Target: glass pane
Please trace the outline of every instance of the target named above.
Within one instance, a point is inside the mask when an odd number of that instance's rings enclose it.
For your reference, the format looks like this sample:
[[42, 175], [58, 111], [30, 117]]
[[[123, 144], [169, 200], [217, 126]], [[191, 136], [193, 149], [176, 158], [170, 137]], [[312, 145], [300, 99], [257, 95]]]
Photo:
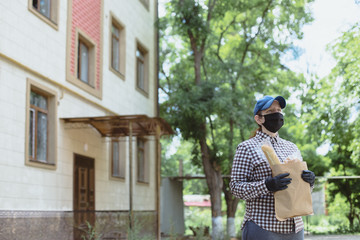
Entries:
[[137, 141], [138, 153], [138, 164], [137, 168], [138, 172], [138, 179], [139, 181], [143, 181], [145, 180], [144, 173], [145, 164], [144, 159], [144, 142], [143, 140], [139, 140]]
[[138, 60], [138, 72], [137, 76], [138, 80], [137, 78], [138, 86], [139, 88], [144, 89], [144, 66], [143, 62], [142, 62]]
[[112, 32], [118, 39], [119, 37], [119, 30], [116, 26], [112, 25]]
[[136, 53], [136, 57], [143, 61], [144, 61], [144, 56], [143, 52], [138, 49], [137, 49]]
[[33, 6], [36, 10], [38, 7], [38, 0], [33, 0], [32, 3]]
[[43, 96], [39, 95], [38, 94], [37, 102], [36, 106], [37, 106], [43, 109], [47, 110], [47, 98]]
[[126, 167], [125, 163], [126, 159], [126, 150], [125, 152], [126, 147], [123, 142], [119, 146], [120, 149], [119, 154], [120, 154], [119, 159], [119, 176], [125, 178], [125, 171]]
[[112, 39], [112, 66], [115, 70], [119, 71], [119, 43], [118, 38], [117, 40], [114, 36]]
[[89, 51], [88, 47], [84, 44], [80, 42], [79, 47], [79, 62], [80, 62], [78, 67], [80, 68], [79, 75], [79, 79], [84, 82], [87, 83], [89, 83], [88, 75], [89, 59]]
[[40, 13], [49, 18], [50, 18], [50, 0], [40, 0]]
[[34, 150], [35, 144], [34, 146], [35, 128], [35, 123], [34, 125], [35, 117], [35, 113], [34, 109], [30, 109], [29, 118], [30, 125], [29, 128], [29, 155], [33, 160], [34, 158]]
[[139, 150], [138, 153], [138, 168], [137, 166], [138, 172], [138, 180], [140, 181], [144, 181], [144, 152], [141, 150]]
[[41, 95], [34, 92], [31, 92], [30, 97], [30, 104], [36, 106], [45, 110], [47, 110], [47, 99], [46, 97]]
[[37, 160], [40, 161], [47, 161], [47, 123], [48, 121], [47, 114], [40, 112], [38, 112], [37, 118], [38, 116], [37, 123]]
[[112, 145], [112, 154], [113, 170], [113, 176], [119, 176], [119, 143], [117, 142], [113, 142]]
[[31, 92], [30, 95], [30, 104], [32, 105], [36, 105], [35, 102], [36, 102], [37, 94], [33, 92]]

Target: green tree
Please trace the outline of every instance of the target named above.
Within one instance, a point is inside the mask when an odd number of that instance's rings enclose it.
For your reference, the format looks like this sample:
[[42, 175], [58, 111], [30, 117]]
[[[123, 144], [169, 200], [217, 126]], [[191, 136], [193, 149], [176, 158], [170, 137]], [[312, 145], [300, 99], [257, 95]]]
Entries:
[[[163, 177], [172, 177], [180, 175], [180, 169], [182, 169], [182, 176], [186, 176], [203, 175], [203, 170], [201, 167], [201, 162], [196, 160], [192, 159], [192, 154], [188, 154], [194, 151], [194, 145], [191, 141], [186, 141], [178, 137], [172, 139], [170, 138], [165, 138], [161, 139], [162, 151], [162, 155], [161, 172]], [[191, 179], [183, 181], [183, 194], [208, 194], [206, 183], [201, 179]], [[176, 139], [176, 141], [173, 140]]]
[[221, 192], [224, 191], [228, 208], [228, 217], [234, 217], [238, 200], [230, 194], [227, 183], [223, 183], [222, 174], [230, 174], [233, 156], [237, 144], [248, 138], [251, 129], [256, 127], [252, 117], [252, 111], [256, 95], [281, 93], [285, 98], [289, 97], [291, 92], [298, 88], [303, 79], [287, 69], [281, 62], [281, 55], [288, 51], [297, 52], [292, 46], [293, 39], [302, 37], [301, 27], [311, 20], [304, 0], [241, 0], [209, 0], [205, 1], [187, 0], [177, 0], [168, 2], [166, 16], [159, 21], [161, 42], [160, 43], [160, 60], [161, 64], [160, 84], [161, 92], [166, 96], [161, 105], [161, 115], [180, 131], [183, 139], [193, 141], [199, 154], [194, 160], [200, 160], [204, 172], [212, 203], [212, 234], [214, 239], [221, 238]]
[[[360, 176], [360, 171], [358, 167], [359, 163], [360, 135], [359, 136], [360, 126], [359, 121], [356, 120], [359, 114], [359, 99], [360, 93], [359, 76], [360, 72], [358, 68], [360, 61], [360, 26], [357, 24], [348, 31], [344, 32], [342, 36], [329, 46], [337, 63], [329, 76], [320, 80], [313, 79], [308, 85], [304, 95], [302, 96], [303, 110], [302, 115], [304, 120], [306, 137], [317, 146], [324, 144], [329, 145], [329, 150], [326, 156], [329, 162], [322, 161], [320, 165], [314, 165], [316, 171], [324, 172], [324, 168], [330, 167], [329, 173], [333, 176]], [[335, 179], [329, 181], [328, 193], [330, 197], [328, 200], [330, 204], [339, 194], [345, 198], [349, 205], [349, 209], [346, 215], [349, 220], [349, 227], [353, 230], [356, 226], [356, 219], [358, 224], [360, 223], [360, 187], [358, 179]]]
[[[336, 100], [338, 102], [331, 107], [331, 121], [330, 130], [328, 135], [332, 144], [332, 148], [329, 154], [333, 168], [332, 174], [336, 175], [351, 176], [360, 176], [360, 171], [358, 167], [360, 162], [360, 122], [355, 120], [359, 117], [360, 75], [360, 71], [358, 67], [360, 63], [360, 24], [355, 24], [350, 30], [346, 32], [332, 45], [333, 49], [333, 56], [337, 61], [337, 65], [333, 70], [330, 77], [334, 78], [335, 86], [339, 88]], [[347, 214], [349, 221], [351, 230], [355, 229], [355, 219], [357, 219], [358, 231], [360, 226], [360, 182], [358, 179], [344, 179], [340, 180], [332, 180], [329, 191], [332, 200], [337, 193], [343, 195], [349, 203], [349, 211]]]

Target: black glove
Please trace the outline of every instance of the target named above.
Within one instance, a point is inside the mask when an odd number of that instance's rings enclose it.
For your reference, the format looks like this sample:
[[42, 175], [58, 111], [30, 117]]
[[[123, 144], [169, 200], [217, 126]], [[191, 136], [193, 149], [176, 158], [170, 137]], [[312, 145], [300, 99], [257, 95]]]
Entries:
[[315, 180], [315, 175], [312, 171], [308, 170], [303, 170], [303, 174], [302, 172], [301, 176], [304, 181], [309, 183], [311, 187], [312, 185], [313, 187]]
[[265, 181], [266, 186], [269, 191], [274, 192], [285, 189], [289, 186], [286, 185], [290, 184], [292, 179], [290, 178], [284, 178], [290, 175], [289, 174], [289, 173], [282, 173], [284, 174], [280, 174], [274, 177], [268, 177]]

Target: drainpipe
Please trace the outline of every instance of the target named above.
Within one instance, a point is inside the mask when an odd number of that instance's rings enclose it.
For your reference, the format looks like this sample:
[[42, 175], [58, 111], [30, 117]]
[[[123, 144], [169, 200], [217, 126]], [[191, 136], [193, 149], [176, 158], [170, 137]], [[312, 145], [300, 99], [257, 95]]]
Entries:
[[161, 130], [159, 125], [157, 125], [156, 128], [156, 175], [156, 210], [157, 216], [157, 239], [160, 240], [161, 238], [161, 230], [160, 221], [161, 223], [160, 214], [161, 209], [160, 206], [160, 199], [161, 173], [161, 151], [160, 134]]
[[132, 231], [133, 223], [133, 182], [132, 174], [133, 168], [132, 166], [133, 160], [132, 154], [133, 156], [132, 147], [132, 123], [130, 120], [129, 125], [129, 227]]

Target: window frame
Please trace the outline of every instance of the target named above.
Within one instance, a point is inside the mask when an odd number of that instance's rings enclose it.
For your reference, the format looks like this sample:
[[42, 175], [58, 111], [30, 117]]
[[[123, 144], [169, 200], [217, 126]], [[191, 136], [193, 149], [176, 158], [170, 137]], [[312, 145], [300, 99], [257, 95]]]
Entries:
[[[98, 49], [96, 43], [92, 41], [90, 37], [89, 37], [83, 32], [77, 28], [76, 30], [75, 45], [74, 54], [75, 52], [75, 57], [74, 74], [70, 74], [70, 72], [67, 72], [67, 80], [81, 89], [101, 99], [102, 97], [101, 76], [100, 79], [99, 88], [95, 88], [97, 83], [96, 74], [97, 53]], [[93, 86], [82, 81], [78, 78], [78, 66], [79, 38], [89, 46], [90, 46], [90, 63], [89, 71], [90, 82], [95, 86]], [[100, 77], [101, 75], [101, 69], [100, 71]], [[70, 70], [70, 66], [69, 67]]]
[[[112, 72], [123, 80], [125, 80], [126, 64], [126, 36], [124, 24], [113, 14], [115, 13], [110, 12], [110, 16], [109, 35], [109, 68]], [[119, 33], [118, 41], [119, 43], [119, 51], [118, 49], [119, 63], [118, 70], [113, 67], [113, 26], [118, 29]]]
[[[135, 52], [135, 78], [136, 89], [144, 95], [144, 96], [149, 97], [149, 52], [142, 44], [137, 41]], [[142, 62], [143, 66], [143, 77], [144, 85], [143, 87], [139, 86], [139, 62]], [[138, 50], [144, 57], [144, 59], [140, 59], [138, 56]]]
[[[33, 5], [33, 1], [35, 0], [28, 0], [28, 10], [38, 17], [43, 21], [52, 27], [56, 30], [58, 30], [59, 14], [59, 0], [49, 0], [50, 4], [50, 17], [48, 17], [40, 12], [40, 10], [35, 8]], [[41, 0], [37, 0], [39, 1]]]
[[[32, 152], [31, 156], [29, 153], [29, 160], [31, 161], [38, 162], [42, 162], [48, 164], [49, 154], [48, 150], [49, 142], [49, 124], [48, 126], [49, 118], [49, 113], [48, 109], [49, 105], [49, 96], [36, 89], [31, 89], [30, 94], [30, 99], [31, 101], [31, 93], [34, 93], [46, 98], [47, 108], [47, 109], [42, 108], [38, 106], [32, 105], [30, 101], [30, 106], [29, 110], [31, 114], [29, 112], [30, 118], [32, 114], [33, 116], [33, 125], [29, 126], [29, 135], [33, 137], [32, 138], [33, 145], [31, 146]], [[39, 127], [38, 114], [40, 112], [46, 115], [47, 119], [46, 130], [46, 159], [44, 160], [38, 158], [38, 137], [39, 139], [38, 132], [38, 125]], [[30, 133], [31, 129], [33, 133], [31, 135]], [[30, 137], [28, 141], [30, 142]], [[29, 149], [30, 151], [30, 147], [29, 145]], [[28, 122], [31, 123], [31, 121]]]
[[[77, 61], [77, 79], [78, 79], [84, 83], [85, 83], [91, 86], [92, 88], [94, 83], [91, 81], [90, 70], [91, 59], [90, 52], [91, 47], [86, 44], [87, 43], [80, 38], [79, 37], [77, 44], [78, 44]], [[83, 52], [82, 50], [85, 48], [86, 50], [86, 55], [87, 53], [86, 60], [87, 64], [86, 69], [86, 79], [83, 79], [83, 73], [82, 69], [83, 65], [83, 58], [80, 56], [84, 53]]]
[[[55, 170], [57, 166], [57, 136], [56, 138], [57, 130], [57, 92], [51, 89], [40, 84], [35, 81], [28, 78], [27, 81], [26, 109], [25, 146], [25, 165], [30, 166], [43, 168]], [[30, 103], [31, 91], [47, 98], [47, 147], [46, 151], [47, 157], [46, 161], [42, 161], [38, 159], [34, 158], [30, 156], [30, 119], [30, 111], [32, 107]], [[33, 144], [36, 152], [36, 140]], [[35, 132], [37, 126], [35, 122]]]
[[[110, 144], [110, 179], [116, 180], [125, 181], [126, 177], [126, 171], [127, 173], [126, 166], [126, 140], [122, 138], [117, 138], [119, 139], [111, 139]], [[116, 175], [114, 173], [114, 152], [113, 145], [115, 142], [118, 143], [118, 158], [119, 156], [118, 163], [118, 170], [121, 171], [121, 168], [123, 172]], [[123, 168], [120, 167], [122, 166]]]

